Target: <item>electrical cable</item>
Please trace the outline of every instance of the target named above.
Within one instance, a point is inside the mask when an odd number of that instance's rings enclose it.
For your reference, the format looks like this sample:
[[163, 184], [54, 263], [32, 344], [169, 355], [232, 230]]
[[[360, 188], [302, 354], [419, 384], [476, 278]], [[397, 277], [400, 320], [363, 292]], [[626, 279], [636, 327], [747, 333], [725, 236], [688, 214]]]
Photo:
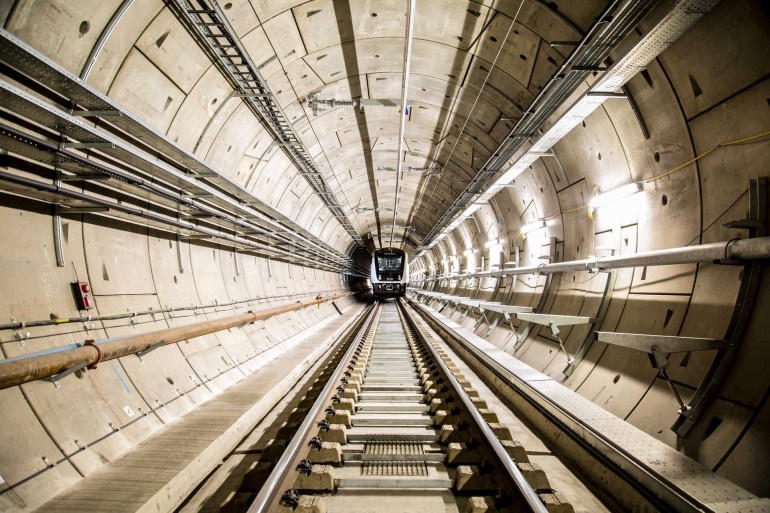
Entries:
[[[496, 55], [473, 103], [466, 119], [445, 162], [444, 168], [446, 169], [451, 160], [452, 155], [463, 134], [478, 101], [495, 67], [499, 57], [506, 42], [517, 20], [525, 0], [522, 0], [512, 20], [505, 37], [502, 41]], [[434, 185], [425, 207], [419, 211], [420, 217], [414, 222], [415, 226], [418, 222], [423, 220], [424, 214], [434, 195], [437, 187], [441, 180], [439, 179]], [[415, 211], [415, 216], [418, 214]], [[408, 224], [412, 224], [410, 221]]]
[[[713, 147], [690, 160], [664, 173], [639, 181], [642, 183], [652, 182], [676, 172], [708, 155], [719, 148], [746, 143], [747, 142], [761, 137], [770, 135], [770, 130], [762, 133], [757, 134], [737, 140], [721, 143]], [[759, 142], [766, 142], [764, 141], [756, 141]]]

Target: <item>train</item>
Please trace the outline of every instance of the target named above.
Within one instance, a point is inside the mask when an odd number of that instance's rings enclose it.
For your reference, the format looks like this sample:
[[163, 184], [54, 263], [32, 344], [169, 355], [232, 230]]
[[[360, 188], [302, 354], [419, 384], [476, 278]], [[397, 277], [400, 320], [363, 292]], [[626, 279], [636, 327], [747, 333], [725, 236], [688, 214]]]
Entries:
[[382, 248], [374, 251], [371, 264], [370, 280], [373, 288], [374, 296], [379, 299], [386, 299], [400, 297], [405, 294], [409, 277], [408, 255], [403, 250], [396, 248]]

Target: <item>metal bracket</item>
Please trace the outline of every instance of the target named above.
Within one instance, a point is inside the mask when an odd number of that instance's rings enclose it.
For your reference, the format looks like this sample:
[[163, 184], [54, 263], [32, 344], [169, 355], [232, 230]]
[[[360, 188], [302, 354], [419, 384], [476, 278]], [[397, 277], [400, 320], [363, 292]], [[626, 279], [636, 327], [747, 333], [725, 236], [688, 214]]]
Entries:
[[115, 148], [115, 144], [110, 142], [84, 142], [80, 143], [76, 142], [66, 142], [61, 144], [61, 147], [65, 149], [69, 148], [76, 149], [106, 148], [110, 148], [111, 149]]
[[79, 363], [74, 365], [59, 373], [44, 379], [50, 380], [54, 384], [55, 388], [60, 388], [60, 381], [69, 375], [82, 370], [86, 368], [89, 364], [89, 360], [84, 360]]
[[147, 349], [140, 351], [136, 353], [137, 357], [141, 360], [144, 356], [153, 351], [166, 344], [162, 341], [160, 341], [148, 347]]
[[478, 328], [481, 324], [484, 320], [485, 321], [489, 324], [489, 322], [483, 309], [480, 309], [480, 314], [481, 314], [477, 320], [474, 325], [474, 330]]
[[[546, 275], [546, 281], [543, 287], [543, 291], [537, 306], [534, 312], [542, 312], [545, 306], [551, 287], [553, 274], [551, 273]], [[530, 321], [521, 333], [516, 335], [517, 339], [513, 347], [514, 352], [519, 349], [527, 338], [536, 324]], [[552, 258], [551, 262], [556, 262], [556, 237], [550, 237], [550, 254]]]
[[650, 349], [650, 354], [648, 355], [652, 366], [658, 370], [658, 374], [665, 380], [680, 406], [679, 413], [682, 414], [691, 409], [689, 406], [685, 405], [672, 380], [667, 371], [669, 363], [666, 353], [661, 352], [658, 346], [654, 345]]
[[502, 314], [499, 314], [494, 317], [494, 321], [490, 325], [488, 328], [485, 336], [487, 336], [491, 335], [494, 330], [498, 325], [501, 319], [510, 320], [510, 315], [506, 313]]
[[[692, 396], [687, 406], [682, 412], [671, 428], [680, 437], [686, 436], [702, 413], [708, 406], [725, 376], [743, 338], [750, 319], [763, 269], [762, 262], [754, 261], [745, 265], [738, 294], [732, 316], [724, 338], [730, 342], [729, 346], [718, 350], [717, 354], [698, 388]], [[768, 236], [768, 193], [770, 181], [767, 176], [749, 180], [749, 214], [747, 222], [740, 220], [735, 222], [734, 227], [747, 227], [750, 238]]]
[[124, 114], [117, 110], [72, 110], [71, 115], [79, 117], [98, 117], [117, 116], [121, 116]]

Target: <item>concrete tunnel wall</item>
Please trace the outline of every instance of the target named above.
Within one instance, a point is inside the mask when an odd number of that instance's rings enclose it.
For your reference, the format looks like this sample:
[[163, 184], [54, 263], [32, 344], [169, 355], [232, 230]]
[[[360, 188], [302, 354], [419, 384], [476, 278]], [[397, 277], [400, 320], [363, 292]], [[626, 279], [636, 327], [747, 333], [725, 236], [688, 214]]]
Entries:
[[[723, 1], [627, 85], [650, 134], [646, 139], [627, 100], [610, 100], [554, 147], [557, 159], [541, 159], [413, 265], [415, 270], [471, 269], [511, 260], [515, 245], [521, 248], [522, 264], [537, 264], [555, 236], [558, 261], [597, 255], [596, 246], [615, 245], [623, 253], [727, 240], [745, 233], [721, 228], [722, 223], [746, 217], [748, 178], [769, 175], [770, 148], [764, 140], [722, 148], [675, 173], [646, 183], [643, 191], [621, 203], [599, 208], [591, 220], [583, 207], [597, 185], [602, 190], [663, 174], [717, 145], [768, 131], [770, 17], [766, 3], [747, 0]], [[0, 496], [0, 506], [34, 504], [51, 497], [126, 452], [161, 428], [260, 366], [285, 341], [337, 312], [328, 304], [156, 350], [140, 360], [133, 356], [106, 363], [56, 387], [44, 380], [0, 391], [0, 478], [7, 484], [24, 483]], [[55, 267], [49, 208], [5, 196], [0, 211], [2, 317], [28, 320], [77, 315], [68, 284], [79, 276], [92, 284], [99, 314], [257, 299], [256, 305], [274, 305], [343, 288], [339, 275], [262, 259], [201, 243], [181, 243], [181, 269], [175, 240], [160, 232], [91, 215], [65, 218], [65, 268]], [[281, 152], [241, 102], [227, 99], [230, 87], [159, 0], [135, 1], [108, 40], [86, 81], [341, 252], [348, 248], [347, 235]], [[765, 271], [746, 336], [718, 396], [686, 438], [678, 439], [670, 429], [679, 405], [643, 353], [597, 343], [564, 385], [760, 496], [769, 496], [767, 335], [770, 292]], [[619, 270], [602, 330], [723, 338], [738, 294], [741, 267], [705, 264]], [[120, 2], [22, 0], [3, 4], [4, 27], [75, 74], [80, 74], [96, 41]], [[70, 344], [174, 326], [220, 315], [211, 307], [202, 313], [147, 316], [136, 320], [35, 328], [23, 342], [11, 331], [0, 333], [4, 358]], [[582, 272], [555, 275], [544, 312], [595, 316], [608, 275]], [[533, 306], [539, 302], [545, 277], [530, 276], [513, 279], [454, 280], [436, 290]], [[514, 351], [512, 328], [501, 324], [486, 338], [544, 373], [559, 378], [567, 359], [547, 330], [536, 330]], [[714, 358], [713, 351], [672, 355], [669, 371], [686, 401], [698, 386]], [[274, 85], [290, 118], [299, 113], [297, 86], [303, 91], [316, 87], [297, 76]], [[250, 17], [232, 17], [257, 63], [270, 34], [248, 28]], [[570, 355], [582, 343], [587, 327], [563, 328], [561, 337]], [[519, 226], [535, 219], [548, 219], [547, 228], [518, 239]], [[291, 34], [283, 43], [304, 56], [303, 42]], [[266, 76], [281, 76], [282, 67], [274, 60], [261, 71]], [[571, 14], [584, 26], [592, 19], [573, 6]], [[274, 22], [287, 25], [288, 6]], [[484, 246], [497, 236], [505, 239], [502, 245]], [[248, 2], [234, 2], [233, 10], [246, 9]], [[480, 324], [475, 333], [486, 335], [487, 324]], [[336, 155], [344, 159], [351, 147], [344, 147]], [[463, 323], [472, 328], [475, 320], [468, 316]], [[590, 2], [587, 13], [603, 2]]]
[[[766, 135], [743, 144], [725, 147], [663, 178], [653, 179], [723, 143], [768, 132], [770, 56], [754, 49], [770, 44], [770, 27], [767, 7], [754, 2], [722, 2], [627, 85], [650, 134], [646, 139], [628, 101], [608, 101], [552, 148], [557, 158], [542, 158], [413, 264], [413, 270], [428, 275], [495, 270], [514, 259], [516, 246], [520, 247], [521, 265], [539, 265], [551, 251], [551, 237], [555, 237], [556, 262], [610, 255], [609, 247], [622, 254], [745, 238], [745, 231], [722, 228], [723, 223], [748, 217], [748, 179], [768, 175], [770, 152]], [[569, 359], [547, 327], [538, 325], [517, 349], [513, 327], [501, 323], [487, 336], [489, 324], [459, 310], [452, 317], [476, 333], [630, 423], [763, 497], [770, 493], [768, 381], [766, 374], [770, 283], [765, 270], [752, 317], [736, 358], [717, 396], [689, 434], [681, 439], [671, 429], [680, 405], [645, 353], [596, 342], [568, 379], [563, 373]], [[743, 268], [709, 263], [618, 269], [609, 307], [600, 331], [724, 338], [738, 294]], [[528, 275], [515, 278], [448, 279], [427, 285], [432, 290], [536, 308], [543, 292], [546, 276]], [[563, 315], [597, 316], [609, 274], [585, 272], [555, 274], [543, 311]], [[686, 404], [711, 366], [716, 351], [672, 353], [668, 370]], [[590, 219], [585, 206], [595, 187], [604, 192], [626, 183], [645, 181], [642, 192], [598, 208]], [[580, 348], [589, 328], [585, 325], [562, 327], [560, 336], [569, 356]], [[547, 227], [520, 238], [520, 227], [535, 220], [546, 220]], [[528, 323], [514, 319], [513, 325], [520, 334]]]

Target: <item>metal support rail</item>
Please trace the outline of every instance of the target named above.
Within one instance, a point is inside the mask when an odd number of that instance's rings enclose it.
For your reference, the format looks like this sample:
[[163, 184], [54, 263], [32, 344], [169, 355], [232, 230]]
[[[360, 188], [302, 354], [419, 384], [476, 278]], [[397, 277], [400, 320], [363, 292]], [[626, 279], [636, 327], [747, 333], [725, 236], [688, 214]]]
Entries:
[[[262, 486], [257, 496], [248, 509], [246, 513], [260, 513], [278, 510], [282, 492], [289, 487], [289, 480], [301, 456], [300, 449], [306, 446], [311, 436], [319, 415], [332, 396], [349, 363], [356, 349], [367, 334], [381, 307], [379, 303], [371, 306], [371, 310], [355, 337], [303, 421], [299, 427], [269, 476]], [[352, 333], [352, 328], [348, 333]]]
[[501, 443], [456, 379], [451, 371], [409, 313], [403, 303], [399, 301], [399, 305], [411, 329], [429, 351], [437, 365], [440, 369], [449, 385], [454, 389], [455, 393], [495, 454], [505, 470], [508, 478], [515, 486], [529, 507], [530, 511], [538, 513], [547, 513], [546, 507], [506, 451]]
[[[174, 0], [168, 3], [173, 7], [173, 11], [184, 24], [193, 37], [212, 59], [217, 67], [295, 165], [312, 189], [350, 236], [358, 245], [363, 246], [363, 241], [352, 225], [302, 141], [294, 129], [277, 100], [215, 0]], [[194, 8], [191, 3], [198, 4]]]
[[[29, 79], [41, 84], [59, 97], [53, 99], [56, 104], [69, 103], [80, 109], [79, 116], [100, 118], [100, 126], [110, 125], [110, 129], [131, 146], [117, 158], [141, 183], [143, 175], [145, 183], [156, 182], [176, 186], [190, 194], [212, 194], [205, 202], [263, 227], [266, 231], [283, 233], [304, 245], [350, 263], [351, 259], [333, 248], [220, 173], [216, 170], [147, 125], [104, 95], [6, 30], [0, 29], [0, 60]], [[42, 118], [34, 120], [38, 124], [45, 125], [52, 120], [51, 115], [59, 117], [50, 128], [59, 132], [57, 127], [66, 127], [66, 135], [82, 142], [113, 142], [117, 140], [103, 132], [97, 132], [78, 118], [63, 112], [58, 114], [58, 107], [47, 105]], [[75, 167], [69, 157], [61, 160], [62, 167], [78, 174], [94, 174], [85, 167]], [[16, 111], [19, 107], [17, 98], [10, 98], [3, 102], [3, 108]], [[150, 168], [142, 155], [150, 155], [156, 164]], [[120, 150], [102, 147], [99, 152], [114, 153]], [[42, 103], [37, 100], [33, 107], [40, 115]], [[120, 114], [108, 116], [104, 113]], [[144, 174], [135, 173], [140, 169]]]
[[266, 319], [278, 315], [340, 298], [350, 294], [337, 294], [325, 298], [291, 304], [239, 315], [131, 336], [101, 341], [87, 340], [85, 344], [73, 349], [55, 350], [43, 353], [0, 361], [0, 390], [43, 378], [54, 376], [86, 362], [87, 368], [95, 368], [100, 362], [142, 352], [159, 345], [169, 345], [189, 339]]
[[[471, 273], [467, 276], [474, 277], [498, 277], [531, 274], [545, 274], [578, 271], [594, 271], [643, 266], [653, 266], [730, 261], [744, 261], [770, 259], [770, 235], [747, 239], [734, 239], [722, 242], [642, 252], [636, 254], [599, 257], [563, 262], [526, 266], [509, 269]], [[445, 278], [426, 278], [415, 282], [434, 282]]]
[[[160, 314], [177, 312], [205, 310], [211, 308], [215, 309], [232, 307], [245, 304], [249, 304], [261, 300], [275, 300], [291, 298], [296, 298], [315, 294], [320, 295], [316, 291], [302, 294], [286, 294], [270, 296], [264, 296], [243, 300], [224, 303], [217, 303], [202, 305], [171, 307], [162, 308], [162, 309], [127, 312], [79, 317], [73, 317], [48, 319], [29, 321], [17, 321], [10, 323], [0, 324], [0, 331], [5, 330], [19, 330], [27, 328], [36, 327], [58, 325], [71, 323], [132, 318], [140, 316]], [[341, 289], [337, 289], [332, 291], [321, 291], [324, 292], [340, 293]]]
[[[242, 251], [252, 251], [266, 258], [282, 259], [297, 265], [307, 265], [308, 259], [298, 259], [296, 254], [279, 248], [229, 234], [204, 226], [184, 221], [165, 215], [83, 193], [70, 189], [58, 188], [54, 185], [0, 171], [0, 182], [3, 182], [3, 190], [30, 198], [55, 203], [67, 203], [71, 208], [58, 210], [61, 216], [70, 213], [83, 213], [83, 208], [105, 208], [111, 217], [132, 221], [136, 218], [143, 218], [145, 225], [167, 230], [171, 227], [197, 233], [204, 238], [215, 238], [235, 246]], [[332, 272], [338, 270], [330, 263], [316, 260], [313, 267]], [[185, 235], [189, 237], [199, 237], [196, 235]]]

